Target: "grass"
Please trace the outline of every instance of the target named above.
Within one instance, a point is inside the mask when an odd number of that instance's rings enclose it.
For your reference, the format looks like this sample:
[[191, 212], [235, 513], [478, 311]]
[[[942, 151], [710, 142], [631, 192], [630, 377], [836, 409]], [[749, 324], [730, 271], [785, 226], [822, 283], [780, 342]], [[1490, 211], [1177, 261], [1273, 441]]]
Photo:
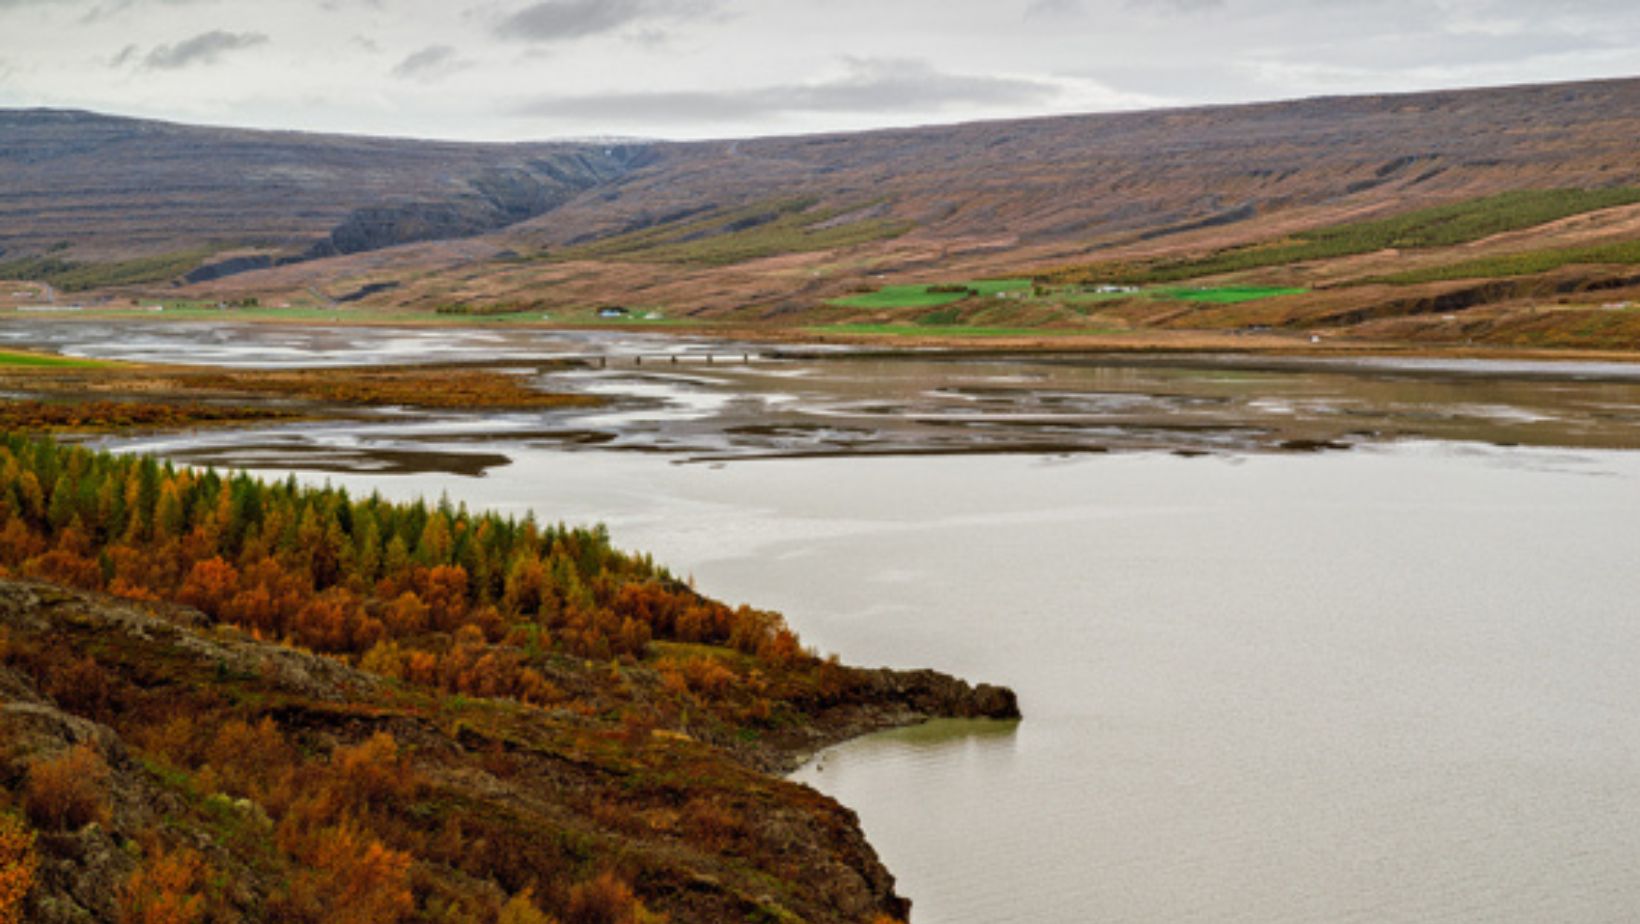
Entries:
[[982, 296], [993, 296], [998, 294], [1010, 292], [1027, 291], [1032, 289], [1033, 283], [1031, 279], [1015, 278], [971, 281], [960, 284]]
[[1172, 287], [1157, 289], [1144, 293], [1147, 297], [1162, 298], [1180, 301], [1199, 302], [1218, 304], [1236, 304], [1292, 295], [1305, 294], [1310, 290], [1305, 288], [1258, 286], [1245, 286], [1195, 287]]
[[164, 304], [165, 310], [159, 314], [138, 307], [90, 306], [74, 315], [80, 317], [115, 317], [191, 321], [200, 320], [223, 321], [289, 321], [349, 323], [441, 323], [462, 327], [537, 321], [542, 311], [481, 315], [448, 315], [412, 309], [382, 310], [367, 308], [326, 308], [314, 306], [217, 308], [213, 303], [189, 302], [147, 302], [143, 304]]
[[877, 291], [832, 300], [830, 304], [842, 307], [869, 309], [915, 308], [934, 308], [946, 306], [967, 298], [966, 294], [950, 292], [930, 292], [928, 286], [912, 285], [885, 286]]
[[1202, 257], [1134, 263], [1107, 263], [1068, 268], [1048, 273], [1047, 279], [1058, 282], [1104, 282], [1138, 284], [1157, 284], [1375, 252], [1387, 249], [1430, 249], [1467, 243], [1505, 232], [1533, 227], [1595, 210], [1640, 203], [1640, 188], [1524, 190], [1418, 210], [1389, 218], [1345, 224], [1300, 233], [1283, 240], [1230, 249]]
[[921, 324], [889, 323], [843, 323], [805, 328], [806, 332], [817, 334], [879, 335], [929, 337], [990, 337], [1102, 335], [1132, 333], [1122, 329], [1072, 329], [1064, 328], [967, 326], [933, 327]]
[[1032, 282], [1027, 279], [1002, 279], [973, 281], [955, 284], [919, 285], [900, 285], [886, 286], [876, 291], [832, 300], [830, 305], [872, 310], [902, 308], [941, 308], [972, 297], [991, 297], [1004, 293], [1031, 290]]
[[294, 413], [271, 407], [229, 406], [191, 402], [146, 403], [119, 401], [89, 401], [55, 402], [24, 399], [0, 402], [0, 428], [10, 432], [52, 433], [65, 432], [121, 432], [136, 429], [180, 429], [186, 427], [270, 422], [297, 419]]
[[0, 350], [0, 367], [51, 368], [106, 368], [107, 363], [95, 360], [34, 353]]
[[1552, 271], [1569, 265], [1640, 264], [1640, 241], [1622, 241], [1611, 243], [1498, 255], [1367, 279], [1368, 283], [1411, 284], [1481, 278], [1494, 278], [1528, 276]]
[[167, 282], [183, 275], [200, 265], [211, 253], [206, 250], [192, 250], [122, 261], [91, 263], [74, 262], [55, 256], [31, 257], [0, 264], [0, 279], [45, 282], [64, 292], [77, 292], [106, 287]]
[[647, 317], [640, 313], [635, 313], [624, 317], [608, 318], [601, 317], [594, 313], [587, 315], [577, 315], [569, 313], [555, 313], [546, 324], [561, 322], [566, 324], [628, 327], [633, 326], [656, 327], [695, 327], [709, 325], [709, 321], [695, 318]]
[[267, 370], [229, 371], [198, 375], [190, 380], [194, 387], [275, 395], [355, 406], [404, 406], [447, 409], [504, 408], [513, 409], [582, 406], [596, 402], [585, 397], [546, 392], [531, 388], [525, 378], [491, 371], [411, 367], [273, 371]]
[[203, 305], [167, 305], [161, 316], [168, 318], [199, 319], [270, 319], [315, 320], [335, 319], [352, 316], [365, 317], [363, 313], [355, 314], [332, 309], [314, 307], [294, 308], [230, 308], [226, 309]]
[[[1079, 333], [1115, 333], [1119, 331], [1062, 330], [1049, 326], [1064, 320], [1067, 312], [1086, 318], [1087, 312], [1076, 305], [1122, 298], [1141, 298], [1231, 305], [1308, 292], [1302, 288], [1242, 285], [1238, 286], [1157, 288], [1135, 293], [1085, 293], [1075, 289], [1043, 290], [1027, 279], [1000, 279], [952, 284], [887, 286], [874, 292], [829, 301], [832, 307], [885, 311], [902, 310], [922, 312], [914, 317], [870, 322], [847, 322], [810, 328], [817, 331], [858, 334], [945, 336], [1012, 336], [1026, 334]], [[995, 300], [996, 295], [1018, 293], [1021, 297]], [[960, 304], [979, 299], [977, 311]]]

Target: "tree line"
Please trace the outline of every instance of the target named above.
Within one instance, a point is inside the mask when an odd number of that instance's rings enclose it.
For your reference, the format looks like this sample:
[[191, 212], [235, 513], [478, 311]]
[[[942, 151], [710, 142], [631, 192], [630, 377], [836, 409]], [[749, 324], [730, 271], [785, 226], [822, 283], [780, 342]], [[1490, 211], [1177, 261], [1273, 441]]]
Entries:
[[808, 658], [778, 614], [710, 601], [646, 557], [616, 551], [604, 527], [574, 528], [466, 510], [465, 506], [351, 497], [346, 490], [176, 467], [149, 457], [121, 456], [12, 435], [0, 442], [0, 568], [29, 577], [140, 600], [178, 602], [272, 640], [350, 658], [381, 672], [464, 692], [542, 702], [552, 699], [551, 685], [528, 664], [528, 652], [556, 652], [589, 659], [642, 658], [653, 639], [726, 646], [777, 664]]

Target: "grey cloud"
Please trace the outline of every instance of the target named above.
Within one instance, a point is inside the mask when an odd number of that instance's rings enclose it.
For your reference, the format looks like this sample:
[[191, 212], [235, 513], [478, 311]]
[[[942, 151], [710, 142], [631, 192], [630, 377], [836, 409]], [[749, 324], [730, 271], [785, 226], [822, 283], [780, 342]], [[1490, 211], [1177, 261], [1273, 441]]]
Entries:
[[1226, 0], [1128, 0], [1127, 5], [1130, 9], [1147, 12], [1174, 13], [1192, 13], [1219, 9], [1226, 6]]
[[1031, 0], [1024, 13], [1027, 19], [1047, 18], [1080, 14], [1084, 11], [1083, 3], [1079, 0]]
[[[139, 0], [110, 0], [110, 2], [93, 4], [81, 17], [81, 22], [88, 25], [93, 24], [139, 6], [150, 6], [155, 5], [178, 6], [204, 2], [215, 2], [215, 0], [148, 0], [147, 4]], [[4, 0], [0, 0], [2, 6]]]
[[133, 44], [127, 44], [110, 62], [110, 67], [115, 68], [122, 67], [135, 60], [139, 53], [139, 47]]
[[543, 0], [517, 11], [497, 24], [494, 31], [503, 38], [535, 42], [559, 42], [609, 33], [630, 26], [702, 18], [715, 15], [719, 7], [717, 0]]
[[402, 79], [412, 79], [429, 80], [444, 76], [470, 66], [468, 62], [460, 60], [455, 49], [447, 45], [435, 45], [420, 50], [411, 54], [393, 68], [393, 75]]
[[766, 118], [795, 114], [927, 113], [957, 106], [1036, 105], [1047, 103], [1059, 94], [1058, 88], [1049, 83], [1025, 79], [960, 75], [940, 72], [922, 62], [891, 60], [852, 60], [848, 76], [827, 82], [783, 85], [724, 92], [688, 91], [602, 94], [538, 99], [516, 110], [519, 115], [556, 118], [601, 119], [622, 122], [683, 122]]
[[[1122, 7], [1131, 12], [1169, 15], [1195, 13], [1226, 7], [1226, 0], [1124, 0]], [[1080, 17], [1090, 12], [1086, 0], [1030, 0], [1025, 9], [1025, 18], [1029, 20], [1074, 17]]]
[[220, 30], [212, 30], [176, 44], [159, 46], [150, 51], [144, 59], [144, 66], [151, 69], [172, 70], [199, 64], [212, 64], [226, 53], [267, 43], [270, 39], [262, 33], [231, 33]]

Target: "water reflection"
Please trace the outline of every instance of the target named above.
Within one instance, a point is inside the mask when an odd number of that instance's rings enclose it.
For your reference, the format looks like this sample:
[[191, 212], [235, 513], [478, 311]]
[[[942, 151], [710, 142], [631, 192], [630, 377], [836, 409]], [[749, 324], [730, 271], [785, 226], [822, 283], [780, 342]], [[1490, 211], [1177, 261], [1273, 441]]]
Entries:
[[[598, 408], [529, 412], [403, 412], [345, 428], [302, 426], [202, 435], [191, 446], [193, 462], [254, 467], [286, 464], [299, 451], [329, 470], [401, 471], [419, 464], [452, 474], [479, 475], [512, 447], [664, 453], [692, 461], [847, 455], [1074, 454], [1167, 450], [1184, 454], [1338, 450], [1401, 441], [1433, 440], [1497, 445], [1640, 449], [1640, 366], [1370, 359], [1328, 361], [1227, 356], [983, 356], [935, 353], [882, 356], [841, 351], [758, 353], [754, 347], [703, 340], [678, 341], [643, 335], [449, 329], [380, 331], [253, 326], [0, 322], [0, 341], [58, 349], [75, 355], [252, 366], [442, 361], [492, 364], [579, 357], [582, 366], [537, 376], [539, 388], [596, 395], [606, 402]], [[453, 444], [490, 443], [491, 460]], [[707, 363], [712, 354], [737, 357], [734, 362]], [[643, 355], [677, 360], [638, 364]]]
[[[1011, 751], [1019, 726], [1019, 721], [943, 719], [905, 728], [886, 731], [862, 738], [859, 746], [849, 752], [850, 756], [889, 754], [934, 750], [952, 750], [967, 746], [1005, 747]], [[835, 758], [830, 761], [817, 757], [794, 775], [800, 777], [810, 772], [838, 771], [846, 768]]]

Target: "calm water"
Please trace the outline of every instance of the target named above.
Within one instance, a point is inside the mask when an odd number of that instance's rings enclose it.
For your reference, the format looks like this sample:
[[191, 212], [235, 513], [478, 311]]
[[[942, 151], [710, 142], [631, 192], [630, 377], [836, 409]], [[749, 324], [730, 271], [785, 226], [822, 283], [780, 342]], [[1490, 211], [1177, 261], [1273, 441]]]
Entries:
[[[948, 723], [860, 740], [828, 752], [796, 775], [853, 806], [924, 923], [995, 922], [1632, 921], [1640, 896], [1640, 453], [1629, 452], [1640, 396], [1619, 372], [1480, 380], [1466, 371], [1165, 368], [1048, 363], [829, 360], [657, 378], [631, 371], [581, 374], [581, 385], [626, 397], [599, 419], [433, 419], [128, 442], [174, 455], [295, 470], [399, 497], [445, 492], [473, 504], [569, 521], [607, 521], [621, 544], [652, 551], [716, 596], [783, 609], [809, 642], [856, 663], [931, 666], [1016, 687], [1028, 719], [1017, 727]], [[1199, 438], [1131, 434], [1165, 414], [1232, 429], [1338, 438], [1355, 449], [1306, 455], [1264, 452], [1277, 436], [1228, 437], [1210, 457], [1184, 458], [1163, 450], [1203, 448]], [[862, 444], [816, 457], [767, 433], [733, 432], [755, 419], [834, 420], [841, 407]], [[873, 447], [927, 447], [923, 426], [981, 389], [982, 418], [948, 427], [983, 453], [927, 456], [869, 454]], [[995, 430], [1065, 437], [1067, 452], [996, 452]], [[605, 431], [634, 452], [604, 451], [542, 433]], [[381, 473], [378, 451], [416, 452], [423, 461]], [[501, 459], [474, 469], [440, 465], [440, 458], [483, 452]], [[1119, 402], [1146, 406], [1142, 421], [1114, 419]], [[1146, 451], [1087, 453], [1097, 426], [1100, 443]]]
[[653, 456], [521, 451], [513, 464], [480, 479], [340, 477], [343, 483], [406, 497], [446, 490], [475, 504], [609, 522], [618, 538], [693, 573], [709, 593], [782, 608], [809, 641], [858, 663], [935, 667], [1015, 686], [1028, 719], [1015, 729], [958, 727], [869, 738], [832, 751], [796, 776], [858, 810], [870, 837], [917, 906], [913, 922], [1250, 921], [1630, 921], [1640, 896], [1640, 670], [1640, 527], [1640, 456], [1411, 447], [1325, 456], [1187, 460], [1156, 454], [1053, 460], [1012, 456], [764, 461], [716, 467], [671, 465]]

